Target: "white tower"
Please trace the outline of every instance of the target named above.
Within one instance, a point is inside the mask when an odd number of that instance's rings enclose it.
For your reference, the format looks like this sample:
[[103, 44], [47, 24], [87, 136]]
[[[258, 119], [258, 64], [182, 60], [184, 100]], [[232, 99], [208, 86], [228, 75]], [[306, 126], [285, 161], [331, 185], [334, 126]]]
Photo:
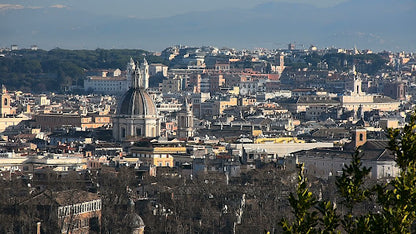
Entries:
[[147, 61], [146, 58], [140, 66], [138, 62], [134, 62], [132, 58], [130, 58], [130, 60], [127, 66], [127, 78], [129, 86], [129, 88], [133, 87], [134, 82], [134, 76], [138, 76], [140, 77], [139, 82], [136, 86], [146, 89], [148, 88], [149, 76], [149, 66]]
[[134, 74], [135, 79], [133, 83], [133, 87], [136, 88], [142, 88], [147, 89], [144, 86], [144, 82], [141, 69], [140, 68], [139, 64], [140, 63], [136, 62], [136, 69], [135, 69], [133, 74]]
[[136, 66], [132, 58], [130, 58], [130, 60], [128, 64], [127, 65], [127, 78], [128, 88], [131, 88], [133, 83], [134, 76], [134, 72], [136, 68]]
[[182, 109], [178, 114], [178, 128], [177, 132], [179, 138], [184, 138], [193, 137], [193, 114], [188, 103], [186, 96], [185, 99], [185, 104], [184, 104]]
[[149, 66], [147, 61], [146, 58], [144, 58], [143, 63], [140, 68], [140, 69], [142, 73], [143, 83], [142, 87], [144, 87], [144, 89], [147, 89], [149, 84]]
[[357, 74], [355, 67], [355, 65], [353, 65], [353, 69], [352, 72], [354, 77], [353, 86], [353, 95], [363, 95], [362, 88], [362, 81], [361, 79]]

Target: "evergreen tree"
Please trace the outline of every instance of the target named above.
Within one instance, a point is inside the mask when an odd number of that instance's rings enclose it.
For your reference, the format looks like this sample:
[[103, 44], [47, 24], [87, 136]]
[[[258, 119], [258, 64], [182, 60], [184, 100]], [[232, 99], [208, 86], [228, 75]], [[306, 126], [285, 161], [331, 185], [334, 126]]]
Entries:
[[287, 219], [282, 219], [281, 224], [285, 233], [316, 233], [316, 229], [315, 227], [318, 223], [318, 215], [316, 211], [310, 211], [317, 203], [315, 196], [309, 190], [307, 182], [307, 179], [304, 175], [302, 165], [298, 178], [298, 184], [296, 194], [291, 193], [289, 197], [289, 203], [294, 210], [295, 220], [292, 224]]
[[345, 165], [342, 171], [342, 175], [336, 178], [336, 184], [344, 206], [347, 208], [347, 213], [343, 217], [341, 221], [343, 227], [346, 232], [350, 233], [354, 233], [361, 229], [365, 229], [366, 226], [365, 223], [368, 223], [368, 217], [361, 216], [357, 217], [354, 214], [354, 207], [358, 204], [364, 201], [369, 197], [370, 193], [369, 189], [364, 188], [364, 183], [366, 178], [370, 172], [372, 168], [363, 167], [361, 161], [360, 152], [358, 148], [353, 156], [350, 165]]
[[402, 130], [396, 129], [389, 129], [389, 149], [393, 151], [395, 155], [397, 163], [401, 169], [400, 176], [396, 178], [388, 184], [383, 186], [377, 186], [378, 203], [382, 206], [382, 213], [376, 217], [377, 225], [378, 229], [375, 231], [386, 233], [411, 233], [411, 226], [416, 220], [416, 132], [416, 112], [411, 115], [410, 121]]

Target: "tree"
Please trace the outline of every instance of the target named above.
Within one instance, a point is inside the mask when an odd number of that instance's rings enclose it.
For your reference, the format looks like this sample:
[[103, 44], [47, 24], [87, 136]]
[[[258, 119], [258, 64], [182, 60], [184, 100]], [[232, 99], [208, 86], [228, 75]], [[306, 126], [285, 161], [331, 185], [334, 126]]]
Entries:
[[372, 168], [363, 167], [361, 161], [360, 152], [358, 148], [353, 156], [350, 166], [346, 164], [342, 170], [342, 175], [336, 178], [336, 184], [343, 203], [347, 209], [347, 214], [343, 218], [341, 222], [345, 230], [349, 233], [356, 232], [361, 229], [365, 229], [366, 225], [364, 223], [368, 222], [368, 217], [360, 216], [355, 218], [354, 211], [354, 207], [358, 204], [364, 201], [369, 198], [370, 193], [369, 189], [364, 188], [364, 183], [366, 178], [370, 172]]
[[298, 178], [298, 185], [296, 191], [296, 196], [292, 192], [289, 197], [289, 202], [291, 206], [294, 210], [295, 220], [291, 225], [288, 220], [282, 218], [281, 224], [285, 233], [316, 233], [315, 227], [318, 223], [318, 217], [316, 211], [310, 211], [317, 203], [317, 201], [313, 194], [309, 190], [307, 183], [307, 179], [304, 175], [302, 165]]
[[100, 69], [115, 69], [117, 68], [124, 69], [131, 56], [135, 60], [142, 61], [145, 55], [149, 63], [168, 63], [161, 58], [143, 50], [134, 50], [116, 49], [106, 50], [102, 49], [92, 50], [66, 50], [57, 48], [49, 51], [40, 50], [36, 51], [20, 50], [9, 54], [0, 60], [0, 82], [6, 85], [10, 90], [17, 89], [35, 92], [41, 91], [35, 88], [37, 83], [45, 83], [48, 91], [61, 91], [60, 87], [65, 87], [72, 84], [80, 84], [79, 80], [85, 79], [85, 72], [89, 70]]
[[337, 209], [335, 208], [335, 204], [329, 201], [321, 201], [316, 208], [317, 208], [320, 213], [322, 217], [318, 219], [322, 226], [323, 227], [319, 229], [319, 233], [328, 234], [336, 233], [340, 233], [340, 231], [336, 229], [339, 227], [340, 217], [337, 213]]
[[410, 118], [410, 123], [406, 124], [403, 130], [397, 129], [388, 129], [388, 136], [390, 140], [388, 149], [392, 150], [395, 154], [397, 163], [402, 170], [406, 171], [407, 167], [411, 166], [415, 163], [416, 159], [416, 136], [415, 132], [416, 128], [416, 115], [414, 112]]
[[379, 231], [393, 233], [410, 233], [412, 224], [416, 222], [416, 136], [415, 132], [416, 128], [416, 113], [413, 113], [410, 118], [410, 122], [401, 130], [397, 129], [389, 129], [389, 138], [390, 140], [388, 148], [394, 152], [398, 164], [401, 170], [400, 176], [396, 178], [388, 184], [383, 186], [379, 185], [377, 187], [378, 201], [382, 208], [382, 214], [376, 217], [378, 222]]

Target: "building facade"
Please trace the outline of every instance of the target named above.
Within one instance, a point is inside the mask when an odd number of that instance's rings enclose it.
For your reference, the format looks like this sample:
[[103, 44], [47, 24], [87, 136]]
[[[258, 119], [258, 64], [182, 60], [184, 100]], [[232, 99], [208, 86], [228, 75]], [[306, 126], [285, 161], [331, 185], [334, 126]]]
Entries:
[[133, 147], [130, 149], [132, 157], [139, 158], [142, 163], [146, 166], [167, 167], [174, 167], [174, 154], [186, 154], [186, 147], [182, 146], [174, 145], [154, 145], [156, 146], [140, 147]]

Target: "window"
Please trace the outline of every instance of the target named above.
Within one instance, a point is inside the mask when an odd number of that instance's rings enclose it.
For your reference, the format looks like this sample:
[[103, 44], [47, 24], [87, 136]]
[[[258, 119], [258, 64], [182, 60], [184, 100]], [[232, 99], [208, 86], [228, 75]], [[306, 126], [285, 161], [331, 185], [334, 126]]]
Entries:
[[124, 138], [126, 137], [126, 132], [125, 128], [121, 128], [121, 137]]
[[359, 135], [359, 141], [363, 141], [363, 134], [361, 132]]
[[7, 106], [8, 104], [8, 99], [6, 97], [4, 100], [4, 105]]

